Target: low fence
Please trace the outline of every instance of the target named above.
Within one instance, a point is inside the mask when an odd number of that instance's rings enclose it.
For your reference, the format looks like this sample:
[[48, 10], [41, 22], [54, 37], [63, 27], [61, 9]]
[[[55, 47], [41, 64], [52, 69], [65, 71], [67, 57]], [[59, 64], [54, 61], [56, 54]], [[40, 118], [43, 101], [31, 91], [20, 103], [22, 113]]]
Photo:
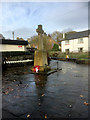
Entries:
[[55, 57], [51, 57], [51, 59], [64, 61], [72, 61], [76, 62], [77, 58], [65, 58]]
[[[31, 63], [29, 64], [33, 63], [34, 57], [34, 52], [28, 51], [24, 51], [26, 52], [2, 52], [2, 65], [3, 67], [10, 66], [18, 66], [21, 65], [19, 66], [24, 65]], [[27, 62], [28, 61], [30, 62]]]

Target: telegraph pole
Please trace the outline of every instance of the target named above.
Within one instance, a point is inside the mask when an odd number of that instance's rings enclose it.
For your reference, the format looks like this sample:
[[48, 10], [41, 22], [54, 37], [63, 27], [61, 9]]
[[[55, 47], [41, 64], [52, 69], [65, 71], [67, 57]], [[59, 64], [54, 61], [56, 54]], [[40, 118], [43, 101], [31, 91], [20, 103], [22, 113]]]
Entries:
[[14, 39], [14, 32], [12, 32], [13, 36], [13, 41]]

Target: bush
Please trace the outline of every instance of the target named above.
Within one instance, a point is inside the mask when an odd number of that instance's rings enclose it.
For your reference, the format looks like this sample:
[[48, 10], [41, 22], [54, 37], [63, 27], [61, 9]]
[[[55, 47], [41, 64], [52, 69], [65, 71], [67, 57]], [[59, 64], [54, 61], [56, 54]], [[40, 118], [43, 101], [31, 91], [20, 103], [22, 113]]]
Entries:
[[53, 53], [53, 57], [57, 57], [58, 55], [58, 53]]
[[[85, 58], [83, 59], [87, 58], [86, 59], [90, 58], [88, 52], [86, 53], [70, 53], [68, 54], [69, 58], [74, 58], [81, 59]], [[57, 56], [61, 58], [66, 58], [66, 53], [63, 53], [59, 51], [49, 51], [49, 56], [52, 57], [57, 55], [53, 55], [57, 53], [59, 54]]]

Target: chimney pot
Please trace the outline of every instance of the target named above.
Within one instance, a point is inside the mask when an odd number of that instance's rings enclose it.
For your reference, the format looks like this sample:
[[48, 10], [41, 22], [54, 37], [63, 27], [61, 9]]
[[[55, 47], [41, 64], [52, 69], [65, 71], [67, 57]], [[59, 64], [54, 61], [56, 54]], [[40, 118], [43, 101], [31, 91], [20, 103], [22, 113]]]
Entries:
[[63, 39], [65, 39], [65, 33], [63, 33]]

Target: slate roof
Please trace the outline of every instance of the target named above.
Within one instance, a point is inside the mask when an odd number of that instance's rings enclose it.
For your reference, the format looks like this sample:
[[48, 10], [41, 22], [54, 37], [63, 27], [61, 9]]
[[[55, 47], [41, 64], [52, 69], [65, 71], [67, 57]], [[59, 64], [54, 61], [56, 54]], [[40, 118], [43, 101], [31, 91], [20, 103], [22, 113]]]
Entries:
[[90, 30], [85, 30], [87, 31], [83, 31], [70, 34], [67, 34], [65, 39], [62, 40], [71, 40], [79, 38], [88, 37], [90, 34]]
[[4, 44], [15, 45], [28, 45], [28, 41], [15, 40], [5, 39], [1, 39], [0, 41], [3, 41], [1, 42], [0, 43], [0, 44]]

